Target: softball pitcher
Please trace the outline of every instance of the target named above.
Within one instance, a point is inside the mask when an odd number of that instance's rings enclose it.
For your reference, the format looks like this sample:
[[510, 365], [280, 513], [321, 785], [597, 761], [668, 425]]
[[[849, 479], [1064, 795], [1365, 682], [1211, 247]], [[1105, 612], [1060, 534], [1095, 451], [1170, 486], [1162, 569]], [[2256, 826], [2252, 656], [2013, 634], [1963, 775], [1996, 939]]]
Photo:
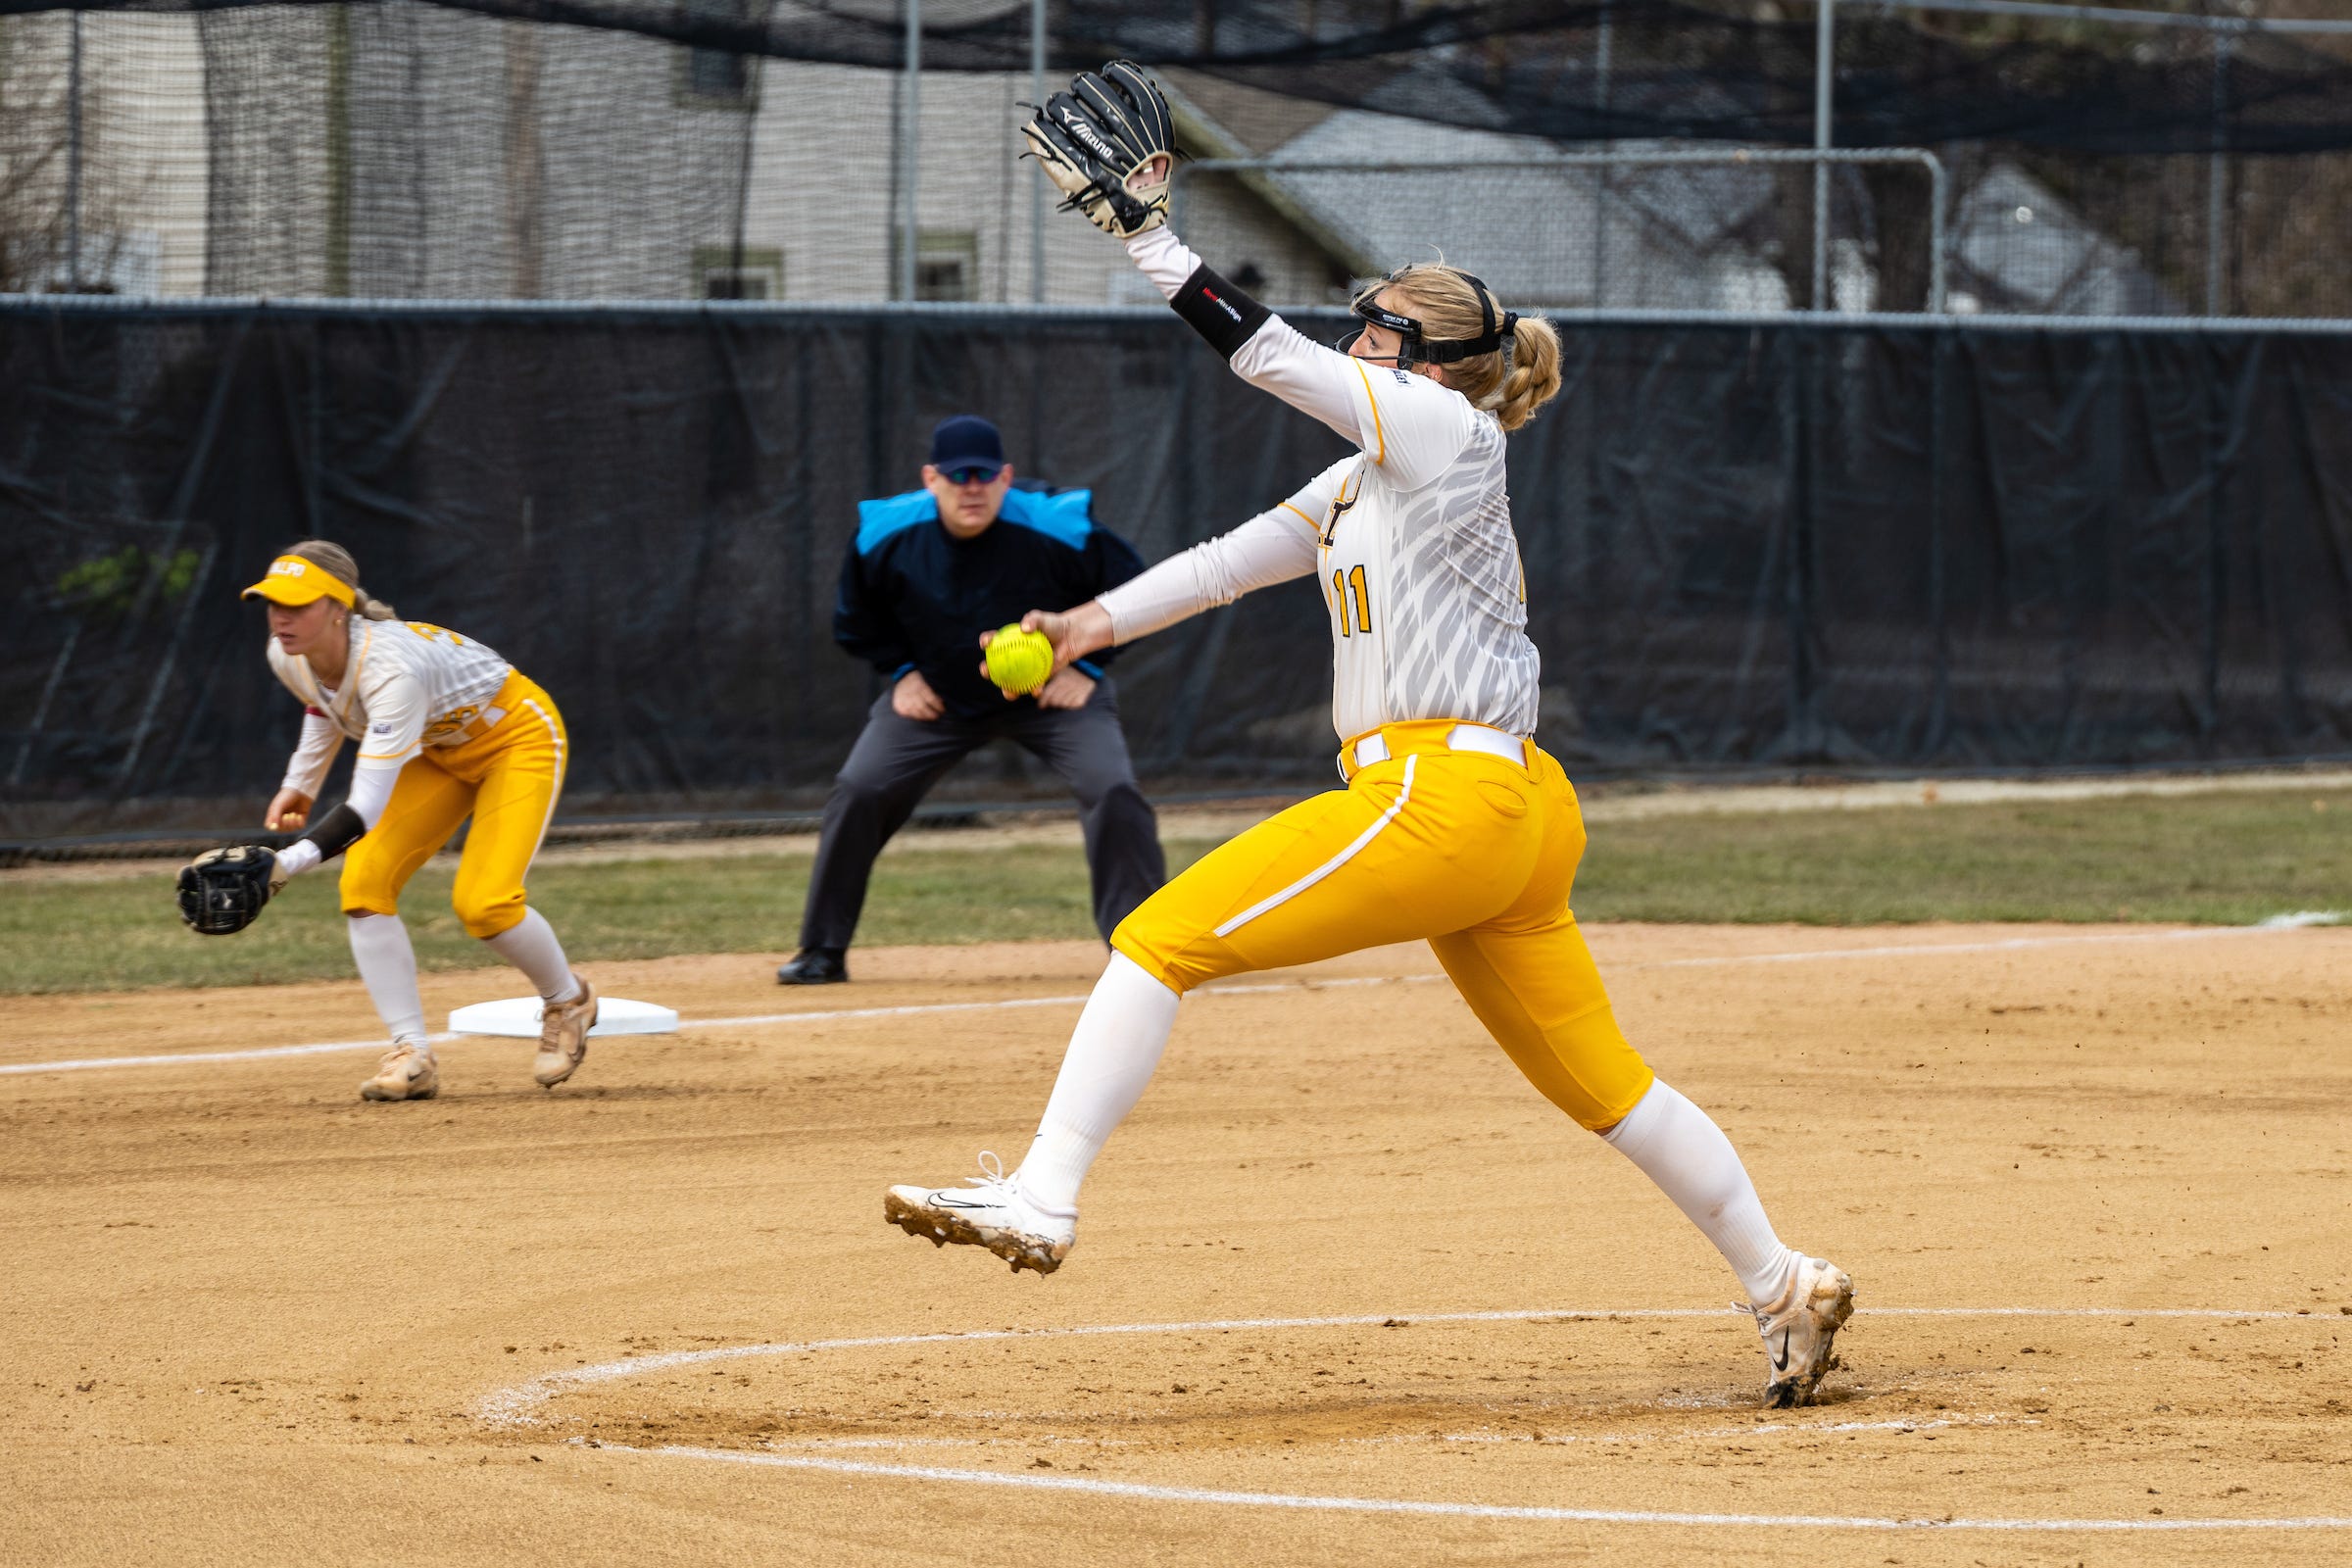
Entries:
[[1031, 145], [1077, 208], [1126, 243], [1131, 258], [1239, 375], [1329, 425], [1359, 449], [1272, 509], [1066, 613], [1030, 612], [1022, 623], [1052, 638], [1058, 664], [1152, 632], [1253, 589], [1314, 572], [1327, 604], [1334, 650], [1334, 715], [1346, 787], [1286, 809], [1202, 858], [1135, 910], [1112, 935], [1113, 956], [1081, 1016], [1028, 1156], [1010, 1176], [984, 1154], [982, 1178], [959, 1189], [890, 1188], [885, 1217], [916, 1236], [980, 1246], [1042, 1274], [1058, 1267], [1072, 1246], [1081, 1180], [1154, 1071], [1184, 993], [1224, 975], [1315, 961], [1379, 944], [1425, 939], [1486, 1028], [1542, 1094], [1639, 1166], [1717, 1247], [1745, 1287], [1770, 1363], [1765, 1402], [1778, 1407], [1812, 1400], [1853, 1298], [1848, 1275], [1779, 1241], [1734, 1148], [1706, 1113], [1656, 1077], [1624, 1037], [1567, 901], [1587, 838], [1574, 792], [1556, 760], [1536, 746], [1539, 655], [1525, 633], [1525, 588], [1505, 492], [1504, 436], [1558, 392], [1558, 342], [1549, 324], [1504, 311], [1479, 279], [1448, 266], [1415, 266], [1388, 274], [1356, 296], [1360, 327], [1343, 354], [1310, 342], [1200, 263], [1166, 227], [1167, 111], [1150, 77], [1117, 62], [1054, 97], [1029, 125]]
[[525, 902], [524, 880], [560, 796], [568, 747], [562, 716], [547, 694], [484, 644], [434, 625], [396, 619], [392, 609], [360, 589], [357, 564], [338, 544], [308, 540], [288, 548], [242, 596], [268, 602], [270, 668], [306, 707], [300, 740], [264, 824], [274, 832], [305, 827], [335, 755], [347, 737], [359, 744], [348, 797], [282, 851], [252, 847], [211, 852], [181, 873], [181, 913], [202, 932], [240, 930], [285, 881], [343, 854], [339, 892], [356, 962], [393, 1044], [360, 1093], [369, 1101], [430, 1100], [439, 1091], [438, 1067], [427, 1036], [413, 949], [397, 907], [402, 887], [469, 816], [473, 818], [453, 888], [453, 904], [465, 927], [527, 976], [545, 1002], [533, 1079], [551, 1089], [577, 1070], [599, 1008], [594, 987], [571, 970], [553, 927]]

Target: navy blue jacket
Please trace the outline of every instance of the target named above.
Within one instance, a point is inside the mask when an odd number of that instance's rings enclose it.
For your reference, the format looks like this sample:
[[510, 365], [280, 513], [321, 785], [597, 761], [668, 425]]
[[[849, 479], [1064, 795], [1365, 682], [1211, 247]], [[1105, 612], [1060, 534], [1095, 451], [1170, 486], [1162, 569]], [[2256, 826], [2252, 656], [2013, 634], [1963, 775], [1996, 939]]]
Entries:
[[[1142, 560], [1124, 540], [1093, 523], [1090, 491], [1008, 490], [996, 522], [976, 538], [958, 541], [940, 524], [935, 498], [922, 489], [859, 505], [859, 527], [842, 570], [834, 621], [835, 640], [849, 653], [869, 662], [888, 679], [918, 669], [954, 714], [974, 717], [1005, 711], [1004, 699], [980, 673], [979, 634], [1017, 620], [1028, 610], [1061, 611], [1076, 607], [1141, 572]], [[1100, 679], [1112, 652], [1104, 649], [1074, 665]]]

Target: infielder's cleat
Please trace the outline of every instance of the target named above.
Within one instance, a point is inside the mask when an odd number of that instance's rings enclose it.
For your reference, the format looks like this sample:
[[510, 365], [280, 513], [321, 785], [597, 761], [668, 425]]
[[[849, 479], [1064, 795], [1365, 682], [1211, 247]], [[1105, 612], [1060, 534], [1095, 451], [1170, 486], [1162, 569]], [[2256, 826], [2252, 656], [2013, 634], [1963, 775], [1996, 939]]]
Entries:
[[1075, 1214], [1056, 1213], [1034, 1204], [1018, 1187], [1016, 1178], [1006, 1178], [995, 1153], [984, 1152], [979, 1158], [983, 1175], [962, 1188], [936, 1190], [905, 1185], [889, 1187], [885, 1195], [885, 1221], [941, 1247], [951, 1243], [978, 1246], [1008, 1261], [1014, 1273], [1025, 1267], [1044, 1275], [1054, 1271], [1065, 1258], [1074, 1241]]
[[1850, 1317], [1853, 1307], [1853, 1285], [1848, 1274], [1824, 1259], [1800, 1256], [1789, 1288], [1775, 1303], [1750, 1307], [1757, 1321], [1771, 1369], [1764, 1399], [1766, 1407], [1778, 1409], [1812, 1403], [1824, 1374], [1838, 1363], [1831, 1352], [1836, 1335]]
[[361, 1084], [361, 1094], [364, 1101], [384, 1102], [426, 1100], [436, 1097], [438, 1089], [437, 1063], [431, 1052], [401, 1043], [381, 1057], [375, 1075]]
[[598, 997], [593, 985], [574, 973], [573, 977], [580, 994], [569, 1002], [543, 1004], [540, 1045], [534, 1059], [534, 1081], [549, 1089], [570, 1077], [586, 1054], [589, 1030], [598, 1018]]

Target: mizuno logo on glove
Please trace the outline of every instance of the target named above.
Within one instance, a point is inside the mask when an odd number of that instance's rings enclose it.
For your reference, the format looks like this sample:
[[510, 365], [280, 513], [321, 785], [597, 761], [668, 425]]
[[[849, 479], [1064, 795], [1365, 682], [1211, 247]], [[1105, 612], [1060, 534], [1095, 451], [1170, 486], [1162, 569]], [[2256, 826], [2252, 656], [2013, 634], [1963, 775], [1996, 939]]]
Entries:
[[1057, 123], [1069, 134], [1105, 163], [1120, 162], [1120, 153], [1096, 132], [1086, 121], [1070, 110], [1064, 109], [1056, 117]]

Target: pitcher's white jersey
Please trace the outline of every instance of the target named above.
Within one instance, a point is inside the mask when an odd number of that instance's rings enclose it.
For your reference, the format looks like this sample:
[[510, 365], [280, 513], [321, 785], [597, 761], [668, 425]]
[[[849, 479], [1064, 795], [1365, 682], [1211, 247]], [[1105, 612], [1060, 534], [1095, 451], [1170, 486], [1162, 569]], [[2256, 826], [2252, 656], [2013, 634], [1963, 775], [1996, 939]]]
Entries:
[[1336, 465], [1284, 504], [1315, 525], [1320, 586], [1331, 616], [1334, 652], [1333, 726], [1344, 740], [1400, 720], [1449, 718], [1485, 724], [1514, 735], [1532, 735], [1537, 723], [1540, 656], [1527, 636], [1524, 581], [1505, 488], [1503, 433], [1492, 416], [1472, 409], [1460, 395], [1421, 376], [1355, 360], [1368, 436], [1363, 454]]
[[349, 662], [340, 687], [324, 688], [305, 659], [287, 655], [272, 638], [267, 650], [270, 668], [295, 695], [331, 725], [335, 736], [359, 741], [361, 766], [398, 768], [425, 746], [457, 745], [478, 730], [513, 667], [492, 649], [468, 638], [423, 622], [368, 620], [356, 615], [351, 618]]
[[[1350, 740], [1390, 722], [1453, 718], [1532, 737], [1538, 719], [1540, 656], [1526, 634], [1525, 584], [1506, 493], [1503, 432], [1494, 417], [1436, 379], [1334, 352], [1271, 317], [1231, 358], [1235, 371], [1327, 423], [1360, 447], [1279, 506], [1101, 596], [1121, 643], [1262, 586], [1316, 571], [1330, 617], [1334, 650], [1333, 724], [1341, 740]], [[1170, 297], [1199, 263], [1164, 226], [1128, 242], [1130, 253]]]

